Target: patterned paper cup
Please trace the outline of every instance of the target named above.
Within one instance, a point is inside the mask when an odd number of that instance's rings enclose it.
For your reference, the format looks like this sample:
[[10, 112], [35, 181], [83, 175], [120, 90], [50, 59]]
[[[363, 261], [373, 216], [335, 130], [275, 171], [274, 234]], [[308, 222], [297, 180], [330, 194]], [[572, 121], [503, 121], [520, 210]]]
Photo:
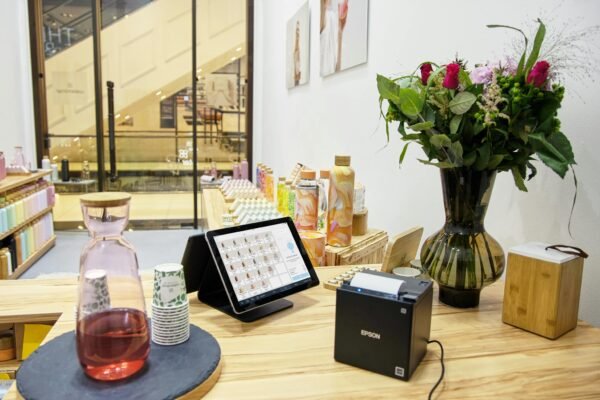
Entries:
[[182, 265], [173, 263], [162, 264], [155, 267], [154, 281], [153, 304], [159, 307], [165, 308], [176, 307], [180, 307], [187, 303], [187, 297], [183, 269]]
[[111, 308], [111, 303], [108, 288], [106, 271], [101, 269], [93, 269], [86, 272], [83, 277], [83, 286], [80, 301], [80, 309], [83, 317], [96, 312], [100, 312]]

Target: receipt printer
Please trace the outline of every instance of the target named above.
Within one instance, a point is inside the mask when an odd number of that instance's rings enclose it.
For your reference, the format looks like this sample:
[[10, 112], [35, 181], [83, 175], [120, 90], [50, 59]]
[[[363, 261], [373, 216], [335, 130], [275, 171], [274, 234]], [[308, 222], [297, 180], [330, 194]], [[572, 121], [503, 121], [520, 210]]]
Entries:
[[346, 281], [336, 291], [336, 311], [334, 357], [336, 361], [404, 380], [408, 380], [426, 353], [430, 333], [433, 291], [431, 281], [398, 276], [380, 272], [371, 271], [357, 273], [351, 281]]

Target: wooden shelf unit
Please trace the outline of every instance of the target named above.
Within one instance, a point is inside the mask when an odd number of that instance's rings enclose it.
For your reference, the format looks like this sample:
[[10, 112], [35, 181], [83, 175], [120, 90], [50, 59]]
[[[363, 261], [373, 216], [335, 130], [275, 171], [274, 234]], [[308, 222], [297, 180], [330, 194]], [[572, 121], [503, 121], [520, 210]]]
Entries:
[[53, 207], [51, 206], [39, 212], [34, 215], [10, 230], [0, 234], [0, 240], [1, 240], [7, 237], [16, 232], [28, 224], [43, 216], [49, 212], [51, 212]]
[[43, 177], [50, 174], [52, 172], [49, 170], [39, 170], [41, 171], [34, 172], [28, 175], [8, 175], [7, 177], [0, 181], [0, 193], [6, 192], [12, 189], [34, 182]]
[[15, 279], [22, 275], [25, 272], [40, 258], [50, 249], [55, 245], [56, 240], [56, 236], [54, 234], [42, 247], [30, 255], [9, 277], [9, 279]]
[[[0, 194], [1, 194], [28, 184], [33, 183], [50, 174], [51, 170], [40, 170], [27, 175], [9, 175], [0, 182]], [[7, 279], [16, 279], [32, 266], [38, 259], [54, 246], [57, 237], [53, 235], [42, 247], [33, 253], [20, 265], [11, 274]], [[49, 206], [19, 224], [13, 228], [0, 234], [0, 240], [3, 240], [12, 235], [34, 221], [47, 214], [52, 212], [53, 206]]]

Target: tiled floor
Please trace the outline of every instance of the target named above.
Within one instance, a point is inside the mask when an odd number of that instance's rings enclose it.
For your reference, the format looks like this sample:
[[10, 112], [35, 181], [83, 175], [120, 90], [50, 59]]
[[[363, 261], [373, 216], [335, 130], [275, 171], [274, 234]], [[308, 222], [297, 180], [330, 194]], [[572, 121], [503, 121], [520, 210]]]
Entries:
[[[202, 230], [184, 229], [178, 229], [168, 230], [150, 230], [128, 231], [124, 233], [125, 238], [132, 244], [136, 252], [140, 269], [150, 269], [159, 264], [172, 262], [177, 263], [181, 262], [184, 250], [189, 236], [197, 234]], [[57, 232], [56, 245], [19, 278], [28, 279], [40, 277], [47, 277], [72, 276], [78, 273], [81, 252], [85, 245], [89, 242], [90, 238], [87, 231], [63, 231]]]
[[[146, 221], [193, 220], [193, 193], [162, 193], [132, 193], [132, 197], [130, 209], [130, 221]], [[57, 194], [54, 210], [54, 219], [56, 223], [71, 223], [82, 222], [82, 215], [79, 202], [80, 194]], [[199, 218], [201, 218], [200, 196], [198, 196], [198, 206]]]

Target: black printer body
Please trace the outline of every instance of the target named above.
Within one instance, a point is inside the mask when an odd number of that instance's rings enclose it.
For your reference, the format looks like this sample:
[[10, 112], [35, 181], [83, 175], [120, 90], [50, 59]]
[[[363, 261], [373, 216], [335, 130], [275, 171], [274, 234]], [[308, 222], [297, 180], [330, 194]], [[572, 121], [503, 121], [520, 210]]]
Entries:
[[343, 284], [336, 290], [336, 312], [334, 357], [337, 361], [399, 379], [408, 380], [415, 370], [427, 351], [427, 345], [430, 335], [433, 290], [431, 281], [402, 277], [385, 273], [372, 271], [367, 273], [381, 276], [390, 279], [398, 279], [403, 281], [397, 295], [351, 286], [349, 282]]

